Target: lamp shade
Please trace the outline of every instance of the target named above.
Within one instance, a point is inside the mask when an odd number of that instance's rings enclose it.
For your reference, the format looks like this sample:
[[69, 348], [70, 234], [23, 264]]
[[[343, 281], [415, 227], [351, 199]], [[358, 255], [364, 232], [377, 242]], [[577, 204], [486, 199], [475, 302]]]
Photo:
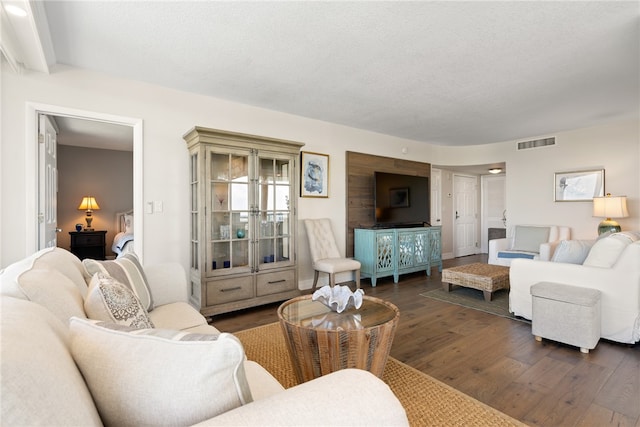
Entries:
[[99, 210], [100, 208], [98, 204], [93, 196], [84, 196], [80, 204], [77, 209], [80, 210], [90, 211], [95, 210]]
[[626, 196], [612, 196], [608, 194], [604, 197], [594, 197], [593, 202], [593, 217], [614, 218], [623, 218], [629, 216], [627, 207]]

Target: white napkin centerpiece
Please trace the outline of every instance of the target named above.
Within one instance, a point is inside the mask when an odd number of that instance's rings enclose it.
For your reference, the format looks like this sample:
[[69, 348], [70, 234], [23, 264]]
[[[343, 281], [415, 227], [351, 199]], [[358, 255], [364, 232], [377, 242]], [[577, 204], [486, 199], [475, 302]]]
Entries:
[[352, 306], [358, 309], [362, 306], [364, 291], [361, 289], [352, 292], [348, 286], [335, 285], [332, 289], [331, 285], [326, 285], [315, 291], [312, 296], [312, 301], [318, 301], [335, 311], [339, 313]]

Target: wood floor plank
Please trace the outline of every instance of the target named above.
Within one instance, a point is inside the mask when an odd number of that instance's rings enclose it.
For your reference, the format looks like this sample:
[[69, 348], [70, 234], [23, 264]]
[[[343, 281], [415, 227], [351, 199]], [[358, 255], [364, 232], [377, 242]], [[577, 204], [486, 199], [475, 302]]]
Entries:
[[555, 360], [549, 357], [544, 357], [520, 376], [515, 379], [515, 382], [525, 384], [529, 387], [536, 390], [547, 393], [553, 390], [559, 383], [575, 366], [571, 364]]
[[[639, 352], [630, 350], [621, 363], [595, 397], [595, 403], [634, 419], [640, 417], [640, 384], [640, 357], [637, 357]], [[629, 372], [635, 373], [635, 375], [628, 375]]]
[[588, 363], [579, 363], [564, 376], [553, 389], [549, 391], [536, 407], [526, 414], [523, 421], [531, 425], [552, 426], [572, 426], [577, 424], [592, 403], [597, 392], [611, 375], [611, 370], [600, 366]]
[[634, 427], [638, 419], [633, 419], [624, 415], [611, 410], [596, 404], [591, 404], [580, 420], [577, 422], [576, 427]]

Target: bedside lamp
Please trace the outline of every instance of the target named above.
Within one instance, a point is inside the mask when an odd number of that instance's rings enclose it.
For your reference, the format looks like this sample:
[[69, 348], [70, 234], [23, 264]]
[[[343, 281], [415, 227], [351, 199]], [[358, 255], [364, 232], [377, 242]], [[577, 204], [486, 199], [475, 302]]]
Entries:
[[599, 235], [609, 231], [617, 232], [621, 232], [621, 226], [611, 218], [623, 218], [629, 216], [627, 208], [626, 196], [613, 196], [609, 193], [604, 197], [593, 197], [593, 217], [602, 217], [607, 218], [601, 222], [598, 227], [598, 233]]
[[90, 196], [84, 196], [80, 204], [77, 209], [86, 211], [86, 218], [85, 218], [87, 225], [84, 231], [95, 231], [91, 227], [91, 223], [93, 219], [92, 214], [93, 210], [99, 210], [100, 208], [96, 201], [94, 197]]

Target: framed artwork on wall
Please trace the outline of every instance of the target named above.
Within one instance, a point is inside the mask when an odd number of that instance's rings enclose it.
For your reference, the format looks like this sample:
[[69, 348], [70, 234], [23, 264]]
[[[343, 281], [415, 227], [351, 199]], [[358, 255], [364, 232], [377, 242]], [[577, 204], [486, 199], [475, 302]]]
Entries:
[[554, 174], [554, 201], [558, 202], [573, 201], [592, 201], [594, 197], [604, 197], [604, 169], [595, 169], [593, 170], [588, 170], [564, 172], [558, 172]]
[[329, 155], [302, 151], [301, 154], [301, 178], [300, 185], [301, 197], [311, 197], [328, 198], [329, 166]]

